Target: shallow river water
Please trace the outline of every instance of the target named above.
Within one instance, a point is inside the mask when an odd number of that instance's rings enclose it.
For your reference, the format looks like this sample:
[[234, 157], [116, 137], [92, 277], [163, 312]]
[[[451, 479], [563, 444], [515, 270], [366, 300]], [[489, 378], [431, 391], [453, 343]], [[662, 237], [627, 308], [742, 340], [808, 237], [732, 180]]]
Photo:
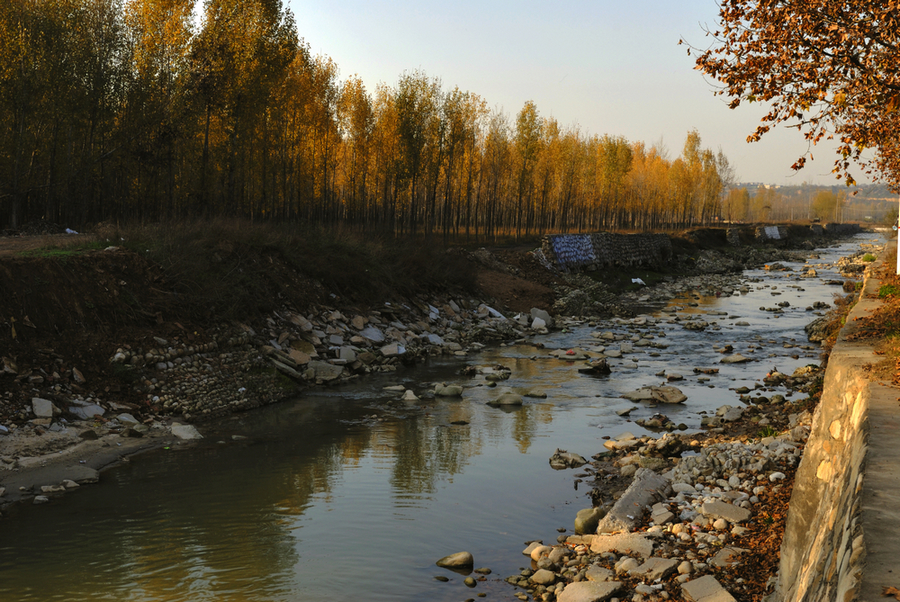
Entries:
[[[459, 601], [483, 594], [486, 600], [514, 600], [514, 589], [502, 580], [525, 566], [524, 541], [539, 538], [552, 542], [562, 527], [570, 529], [577, 510], [591, 506], [585, 487], [574, 489], [574, 471], [553, 471], [547, 461], [557, 447], [588, 457], [602, 450], [603, 436], [647, 432], [631, 421], [659, 410], [641, 406], [624, 419], [615, 412], [638, 405], [619, 398], [620, 393], [663, 381], [657, 372], [679, 372], [686, 379], [675, 384], [689, 396], [685, 404], [663, 409], [671, 419], [697, 430], [702, 415], [724, 404], [741, 405], [731, 388], [755, 385], [773, 366], [788, 374], [799, 366], [819, 362], [819, 350], [808, 344], [802, 328], [816, 316], [804, 308], [819, 300], [829, 303], [840, 288], [823, 283], [838, 276], [828, 265], [867, 242], [882, 243], [880, 236], [862, 235], [840, 246], [818, 251], [818, 278], [800, 280], [799, 273], [744, 272], [750, 292], [722, 298], [687, 295], [648, 315], [654, 323], [638, 327], [613, 321], [575, 327], [538, 338], [545, 350], [529, 345], [490, 348], [464, 359], [441, 359], [408, 371], [370, 377], [306, 394], [302, 398], [234, 417], [205, 431], [203, 443], [188, 450], [169, 449], [147, 454], [104, 474], [99, 485], [84, 487], [54, 504], [22, 508], [0, 523], [0, 601], [64, 600], [205, 601]], [[500, 410], [484, 404], [498, 392], [483, 386], [467, 388], [463, 398], [407, 405], [381, 389], [398, 383], [423, 393], [437, 380], [471, 385], [473, 380], [457, 375], [462, 366], [500, 364], [512, 367], [512, 377], [500, 386], [544, 390], [547, 399], [526, 398], [524, 407]], [[575, 364], [548, 357], [549, 349], [603, 344], [589, 335], [597, 330], [621, 334], [650, 333], [666, 348], [645, 348], [611, 361], [613, 376], [601, 379], [578, 374]], [[473, 553], [476, 567], [490, 567], [492, 574], [472, 590], [463, 584], [463, 576], [434, 566], [436, 559], [463, 549]], [[689, 331], [669, 319], [694, 313], [720, 325], [718, 330]], [[727, 367], [712, 346], [728, 344], [756, 361]], [[692, 368], [719, 367], [721, 372], [702, 383]], [[784, 301], [791, 303], [780, 315], [759, 310]]]

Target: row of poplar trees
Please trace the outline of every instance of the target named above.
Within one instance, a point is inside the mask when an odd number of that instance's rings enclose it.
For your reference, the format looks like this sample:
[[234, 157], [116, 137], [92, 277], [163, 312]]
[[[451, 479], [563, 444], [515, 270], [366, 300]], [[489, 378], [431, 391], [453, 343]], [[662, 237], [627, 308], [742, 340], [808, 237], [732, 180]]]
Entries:
[[195, 11], [195, 0], [1, 0], [0, 5], [0, 225], [11, 229], [38, 218], [75, 226], [100, 221], [161, 221], [222, 215], [328, 224], [340, 223], [393, 233], [475, 237], [610, 228], [644, 229], [709, 222], [719, 215], [721, 198], [732, 174], [725, 156], [703, 148], [697, 131], [688, 133], [683, 153], [672, 161], [662, 149], [611, 136], [590, 135], [542, 116], [530, 101], [513, 118], [472, 92], [444, 89], [440, 80], [419, 71], [402, 73], [396, 86], [382, 85], [369, 92], [357, 76], [341, 81], [337, 65], [326, 56], [313, 56], [281, 0], [208, 0]]

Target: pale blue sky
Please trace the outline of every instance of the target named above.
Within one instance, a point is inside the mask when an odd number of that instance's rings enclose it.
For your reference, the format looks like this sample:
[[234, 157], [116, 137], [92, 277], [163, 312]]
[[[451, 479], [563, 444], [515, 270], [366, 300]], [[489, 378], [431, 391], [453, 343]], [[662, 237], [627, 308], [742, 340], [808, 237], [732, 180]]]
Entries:
[[724, 150], [741, 181], [792, 185], [837, 183], [830, 173], [834, 158], [831, 148], [814, 148], [814, 159], [797, 175], [789, 167], [806, 149], [806, 142], [796, 130], [771, 131], [760, 143], [745, 143], [764, 111], [761, 107], [744, 106], [731, 111], [722, 98], [713, 96], [711, 82], [705, 80], [678, 41], [682, 37], [698, 47], [708, 44], [701, 24], [714, 25], [719, 10], [713, 0], [536, 1], [460, 0], [445, 2], [397, 0], [285, 0], [294, 13], [299, 33], [315, 53], [328, 55], [339, 65], [341, 80], [357, 73], [371, 94], [379, 82], [395, 86], [403, 72], [419, 69], [442, 80], [445, 91], [456, 86], [484, 97], [491, 107], [501, 107], [513, 118], [527, 100], [533, 100], [542, 116], [554, 116], [562, 126], [578, 125], [584, 133], [619, 135], [649, 144], [663, 142], [672, 158], [679, 155], [688, 130], [697, 128], [705, 147]]

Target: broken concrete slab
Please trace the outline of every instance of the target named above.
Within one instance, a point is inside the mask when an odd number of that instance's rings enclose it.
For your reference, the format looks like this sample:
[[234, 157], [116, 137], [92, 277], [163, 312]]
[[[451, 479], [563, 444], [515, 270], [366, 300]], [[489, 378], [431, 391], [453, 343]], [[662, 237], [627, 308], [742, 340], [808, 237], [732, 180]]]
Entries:
[[672, 490], [669, 479], [648, 469], [640, 468], [636, 473], [632, 483], [609, 512], [600, 522], [597, 530], [598, 534], [606, 533], [627, 532], [633, 530], [640, 522], [643, 509], [666, 498]]
[[194, 440], [204, 438], [193, 425], [178, 423], [173, 423], [171, 426], [172, 435], [179, 439], [186, 440]]
[[580, 582], [569, 583], [557, 598], [558, 602], [602, 602], [608, 600], [621, 589], [622, 583], [613, 581], [601, 582], [582, 581]]
[[651, 582], [664, 578], [675, 572], [680, 563], [680, 559], [669, 558], [651, 557], [634, 570], [629, 571], [630, 575]]
[[685, 599], [689, 602], [736, 602], [736, 599], [726, 590], [725, 590], [713, 576], [709, 575], [688, 582], [682, 585], [682, 592]]
[[337, 379], [342, 375], [344, 370], [343, 366], [339, 366], [323, 361], [312, 361], [308, 363], [308, 368], [313, 370], [315, 374], [315, 378], [325, 381], [329, 381]]
[[628, 534], [610, 535], [599, 535], [595, 536], [591, 545], [591, 552], [595, 554], [601, 554], [605, 552], [617, 552], [621, 554], [636, 554], [643, 558], [650, 558], [654, 545], [654, 541], [642, 535], [629, 533]]
[[715, 518], [722, 518], [733, 523], [739, 523], [747, 520], [751, 517], [751, 512], [744, 508], [720, 501], [713, 501], [702, 504], [701, 511], [703, 515]]
[[726, 567], [740, 563], [740, 555], [748, 551], [744, 549], [732, 547], [725, 547], [717, 553], [709, 562], [710, 565], [721, 568]]

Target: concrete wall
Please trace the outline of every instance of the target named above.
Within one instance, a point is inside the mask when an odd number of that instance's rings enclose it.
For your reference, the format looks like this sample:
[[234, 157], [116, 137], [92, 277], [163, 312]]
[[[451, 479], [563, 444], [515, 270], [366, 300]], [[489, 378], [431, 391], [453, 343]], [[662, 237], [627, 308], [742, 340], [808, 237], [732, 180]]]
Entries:
[[859, 590], [865, 552], [861, 520], [861, 495], [868, 443], [868, 410], [874, 387], [867, 379], [864, 366], [877, 360], [872, 351], [872, 341], [862, 342], [848, 341], [847, 337], [859, 328], [854, 321], [876, 306], [879, 282], [867, 276], [860, 299], [849, 316], [829, 359], [821, 401], [814, 415], [810, 436], [795, 478], [781, 554], [779, 575], [772, 601], [848, 601], [856, 599]]

